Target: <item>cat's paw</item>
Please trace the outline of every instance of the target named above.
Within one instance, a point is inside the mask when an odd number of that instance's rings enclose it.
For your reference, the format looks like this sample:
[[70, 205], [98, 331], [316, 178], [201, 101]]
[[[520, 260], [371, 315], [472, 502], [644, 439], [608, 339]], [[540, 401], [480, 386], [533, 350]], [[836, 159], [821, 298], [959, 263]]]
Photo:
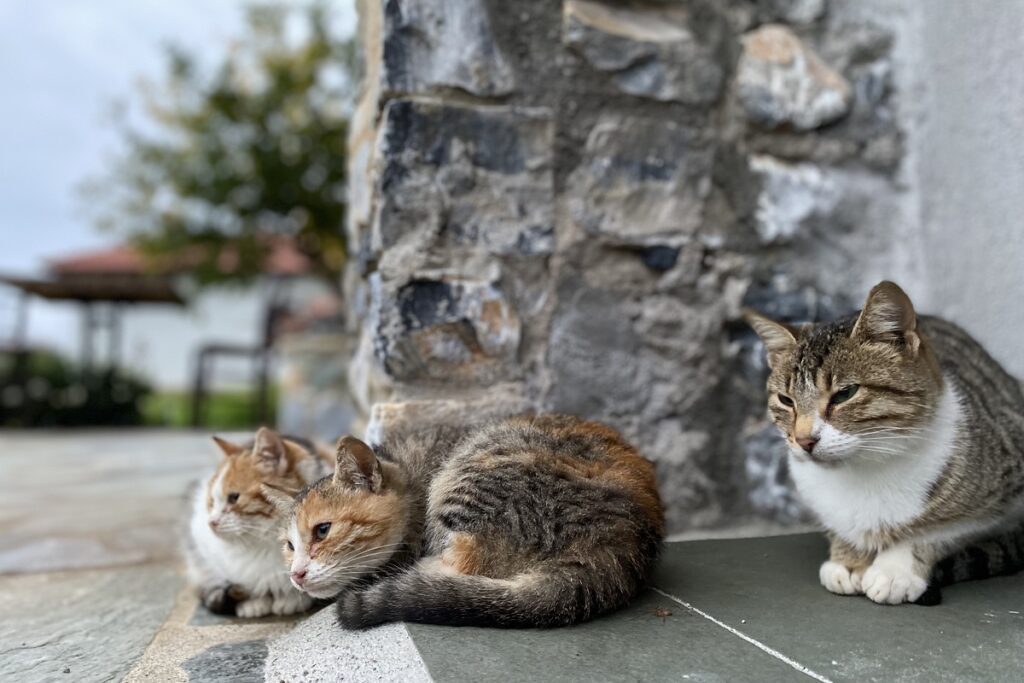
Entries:
[[367, 628], [378, 624], [382, 621], [374, 615], [367, 598], [369, 591], [351, 591], [340, 596], [336, 604], [339, 623], [345, 628], [355, 630]]
[[297, 591], [290, 591], [273, 599], [271, 611], [274, 615], [290, 615], [304, 612], [310, 608], [313, 602], [310, 597]]
[[819, 578], [822, 585], [831, 592], [843, 595], [853, 595], [862, 593], [862, 577], [860, 572], [856, 571], [852, 572], [845, 566], [840, 563], [829, 560], [822, 564], [819, 571]]
[[239, 603], [236, 608], [236, 613], [238, 617], [245, 618], [256, 618], [269, 615], [272, 611], [272, 599], [268, 596], [261, 596], [248, 599]]
[[865, 572], [862, 582], [862, 588], [867, 597], [878, 604], [900, 604], [904, 602], [912, 602], [918, 599], [927, 589], [927, 583], [925, 579], [908, 570], [891, 567], [879, 566], [875, 563]]
[[246, 592], [233, 584], [223, 584], [201, 590], [200, 602], [212, 613], [223, 615], [235, 615], [238, 603], [246, 599]]

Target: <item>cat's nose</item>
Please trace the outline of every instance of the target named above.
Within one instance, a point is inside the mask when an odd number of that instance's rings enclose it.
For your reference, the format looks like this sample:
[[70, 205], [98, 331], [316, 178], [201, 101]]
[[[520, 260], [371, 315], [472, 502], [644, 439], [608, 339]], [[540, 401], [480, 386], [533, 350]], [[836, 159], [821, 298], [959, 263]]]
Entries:
[[291, 574], [292, 581], [297, 585], [301, 586], [303, 583], [308, 570], [305, 569], [293, 571]]
[[797, 438], [796, 441], [801, 448], [808, 453], [811, 453], [818, 442], [818, 439], [812, 438]]
[[215, 531], [218, 529], [220, 521], [212, 518], [208, 523], [211, 530]]

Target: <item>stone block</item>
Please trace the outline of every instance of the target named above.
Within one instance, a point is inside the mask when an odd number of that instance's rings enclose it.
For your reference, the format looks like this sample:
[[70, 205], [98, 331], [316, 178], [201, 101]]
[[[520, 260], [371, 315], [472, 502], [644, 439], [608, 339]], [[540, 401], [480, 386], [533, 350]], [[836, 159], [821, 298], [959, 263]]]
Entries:
[[633, 330], [619, 296], [615, 292], [585, 287], [581, 281], [571, 278], [560, 285], [561, 302], [552, 324], [547, 363], [551, 372], [551, 383], [548, 395], [548, 406], [555, 411], [598, 417], [603, 415], [638, 413], [643, 403], [641, 359], [636, 351], [644, 344]]
[[760, 16], [767, 21], [779, 21], [794, 24], [809, 24], [819, 19], [824, 15], [826, 8], [826, 0], [757, 0]]
[[842, 75], [828, 66], [788, 28], [777, 24], [769, 24], [748, 33], [742, 39], [743, 48], [738, 67], [737, 82], [738, 95], [749, 119], [758, 124], [772, 128], [786, 125], [799, 130], [811, 130], [832, 122], [846, 115], [850, 109], [852, 94], [850, 85]]
[[745, 456], [745, 469], [748, 501], [753, 511], [763, 517], [782, 523], [805, 522], [813, 519], [800, 501], [790, 479], [786, 447], [776, 428], [770, 423], [761, 419], [745, 431], [742, 448]]
[[181, 667], [188, 675], [189, 681], [216, 681], [224, 683], [239, 683], [256, 680], [262, 677], [268, 652], [266, 643], [260, 639], [239, 642], [223, 643], [212, 647], [186, 660]]
[[566, 0], [563, 10], [563, 41], [596, 70], [609, 74], [616, 88], [626, 94], [662, 101], [674, 101], [694, 105], [708, 105], [717, 100], [723, 87], [724, 68], [717, 55], [725, 33], [725, 24], [709, 12], [704, 12], [700, 22], [694, 20], [693, 10], [677, 6], [603, 3], [590, 0]]
[[429, 0], [385, 0], [384, 5], [382, 86], [385, 93], [419, 94], [448, 89], [459, 89], [476, 96], [489, 97], [507, 95], [515, 89], [515, 77], [493, 34], [487, 9], [483, 0], [464, 0], [442, 3]]
[[404, 624], [392, 623], [369, 629], [357, 631], [344, 629], [339, 626], [334, 606], [330, 605], [295, 625], [294, 629], [268, 642], [265, 670], [257, 680], [274, 681], [387, 681], [407, 683], [427, 683], [432, 680]]
[[792, 241], [811, 219], [828, 215], [839, 204], [840, 190], [830, 176], [816, 165], [804, 163], [798, 164], [789, 164], [768, 156], [756, 155], [750, 158], [750, 168], [760, 181], [760, 190], [755, 211], [755, 225], [760, 241], [764, 244], [777, 244]]
[[472, 391], [462, 395], [457, 399], [444, 399], [440, 398], [382, 402], [374, 404], [366, 431], [366, 437], [369, 442], [376, 444], [393, 434], [440, 425], [470, 425], [530, 411], [531, 405], [523, 394], [522, 387], [516, 384], [502, 384], [490, 387], [485, 391]]
[[276, 427], [279, 431], [332, 442], [340, 434], [349, 432], [357, 417], [357, 411], [348, 386], [348, 369], [357, 341], [353, 334], [309, 332], [287, 336], [276, 344], [278, 384]]
[[379, 170], [376, 193], [379, 201], [373, 225], [371, 249], [392, 263], [410, 264], [431, 247], [478, 249], [492, 254], [548, 254], [554, 247], [554, 209], [552, 163], [553, 130], [547, 109], [458, 106], [398, 99], [387, 104], [380, 129], [377, 154]]
[[386, 295], [377, 297], [374, 351], [389, 376], [399, 381], [434, 380], [453, 382], [488, 382], [511, 375], [521, 336], [521, 324], [518, 314], [500, 289], [490, 282], [455, 279], [441, 280], [415, 279], [400, 285], [387, 285]]
[[587, 234], [608, 236], [627, 244], [658, 244], [666, 240], [681, 242], [692, 236], [702, 225], [704, 201], [710, 190], [713, 153], [711, 145], [694, 130], [672, 121], [644, 119], [640, 117], [605, 115], [591, 130], [582, 153], [581, 162], [569, 178], [567, 192], [570, 216]]

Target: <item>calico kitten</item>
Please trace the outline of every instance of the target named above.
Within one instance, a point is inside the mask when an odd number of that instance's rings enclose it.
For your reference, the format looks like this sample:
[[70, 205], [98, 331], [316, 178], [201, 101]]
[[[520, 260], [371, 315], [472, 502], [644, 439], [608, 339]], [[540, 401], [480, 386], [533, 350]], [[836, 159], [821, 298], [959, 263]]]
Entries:
[[[567, 416], [517, 417], [471, 430], [438, 429], [387, 440], [375, 450], [351, 436], [339, 441], [335, 475], [308, 488], [295, 500], [287, 530], [285, 554], [294, 584], [315, 597], [340, 596], [337, 606], [341, 624], [352, 629], [397, 620], [442, 624], [535, 627], [574, 624], [626, 605], [644, 584], [656, 560], [663, 534], [663, 514], [652, 465], [609, 427]], [[280, 504], [291, 507], [292, 500], [278, 496]]]
[[872, 290], [860, 314], [830, 323], [793, 327], [748, 311], [747, 318], [764, 342], [771, 371], [767, 382], [769, 415], [788, 442], [791, 474], [803, 498], [828, 529], [831, 540], [830, 558], [819, 569], [821, 584], [837, 594], [864, 594], [874, 602], [894, 604], [921, 599], [933, 575], [938, 583], [1013, 570], [1013, 559], [1022, 553], [1012, 530], [1021, 520], [1024, 485], [1024, 399], [1019, 384], [966, 332], [944, 319], [917, 315], [908, 296], [895, 284], [883, 281]]
[[313, 601], [290, 584], [286, 567], [281, 560], [279, 535], [283, 516], [263, 494], [261, 485], [267, 484], [295, 492], [331, 472], [333, 461], [332, 455], [319, 452], [310, 444], [289, 437], [284, 439], [268, 428], [260, 428], [252, 445], [241, 446], [213, 437], [225, 456], [205, 487], [198, 487], [195, 498], [186, 550], [190, 580], [198, 589], [202, 603], [213, 612], [248, 617], [297, 613], [309, 608]]

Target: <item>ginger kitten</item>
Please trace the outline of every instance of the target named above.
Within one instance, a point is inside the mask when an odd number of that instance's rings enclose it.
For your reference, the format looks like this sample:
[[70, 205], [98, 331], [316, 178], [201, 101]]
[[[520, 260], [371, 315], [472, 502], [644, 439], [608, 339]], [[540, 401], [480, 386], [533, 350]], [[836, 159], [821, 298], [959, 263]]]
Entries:
[[251, 445], [241, 446], [213, 437], [225, 456], [204, 487], [199, 487], [195, 496], [186, 551], [190, 580], [198, 589], [202, 603], [213, 612], [248, 617], [290, 614], [305, 611], [313, 601], [292, 586], [280, 554], [279, 538], [283, 515], [263, 494], [260, 486], [267, 484], [286, 490], [297, 491], [331, 472], [333, 464], [331, 455], [319, 452], [312, 446], [291, 438], [283, 438], [270, 429], [260, 428]]
[[375, 449], [350, 436], [339, 442], [336, 473], [304, 491], [295, 502], [278, 495], [279, 502], [291, 509], [285, 552], [295, 585], [317, 598], [339, 596], [337, 607], [341, 625], [354, 629], [397, 620], [442, 624], [517, 627], [555, 626], [577, 623], [626, 605], [645, 583], [656, 560], [663, 534], [663, 514], [652, 465], [608, 426], [564, 416], [515, 418], [469, 430], [438, 429], [390, 439]]
[[[1012, 530], [1021, 520], [1024, 485], [1024, 399], [1019, 384], [966, 332], [944, 319], [917, 315], [908, 296], [891, 281], [874, 286], [860, 314], [830, 323], [796, 326], [775, 322], [751, 311], [745, 315], [765, 344], [770, 372], [767, 384], [769, 414], [789, 445], [790, 469], [799, 493], [828, 529], [831, 542], [830, 558], [820, 567], [820, 582], [833, 593], [865, 595], [877, 603], [896, 604], [921, 599], [932, 578], [937, 583], [1011, 571], [1021, 552]], [[933, 571], [943, 557], [942, 572]]]

